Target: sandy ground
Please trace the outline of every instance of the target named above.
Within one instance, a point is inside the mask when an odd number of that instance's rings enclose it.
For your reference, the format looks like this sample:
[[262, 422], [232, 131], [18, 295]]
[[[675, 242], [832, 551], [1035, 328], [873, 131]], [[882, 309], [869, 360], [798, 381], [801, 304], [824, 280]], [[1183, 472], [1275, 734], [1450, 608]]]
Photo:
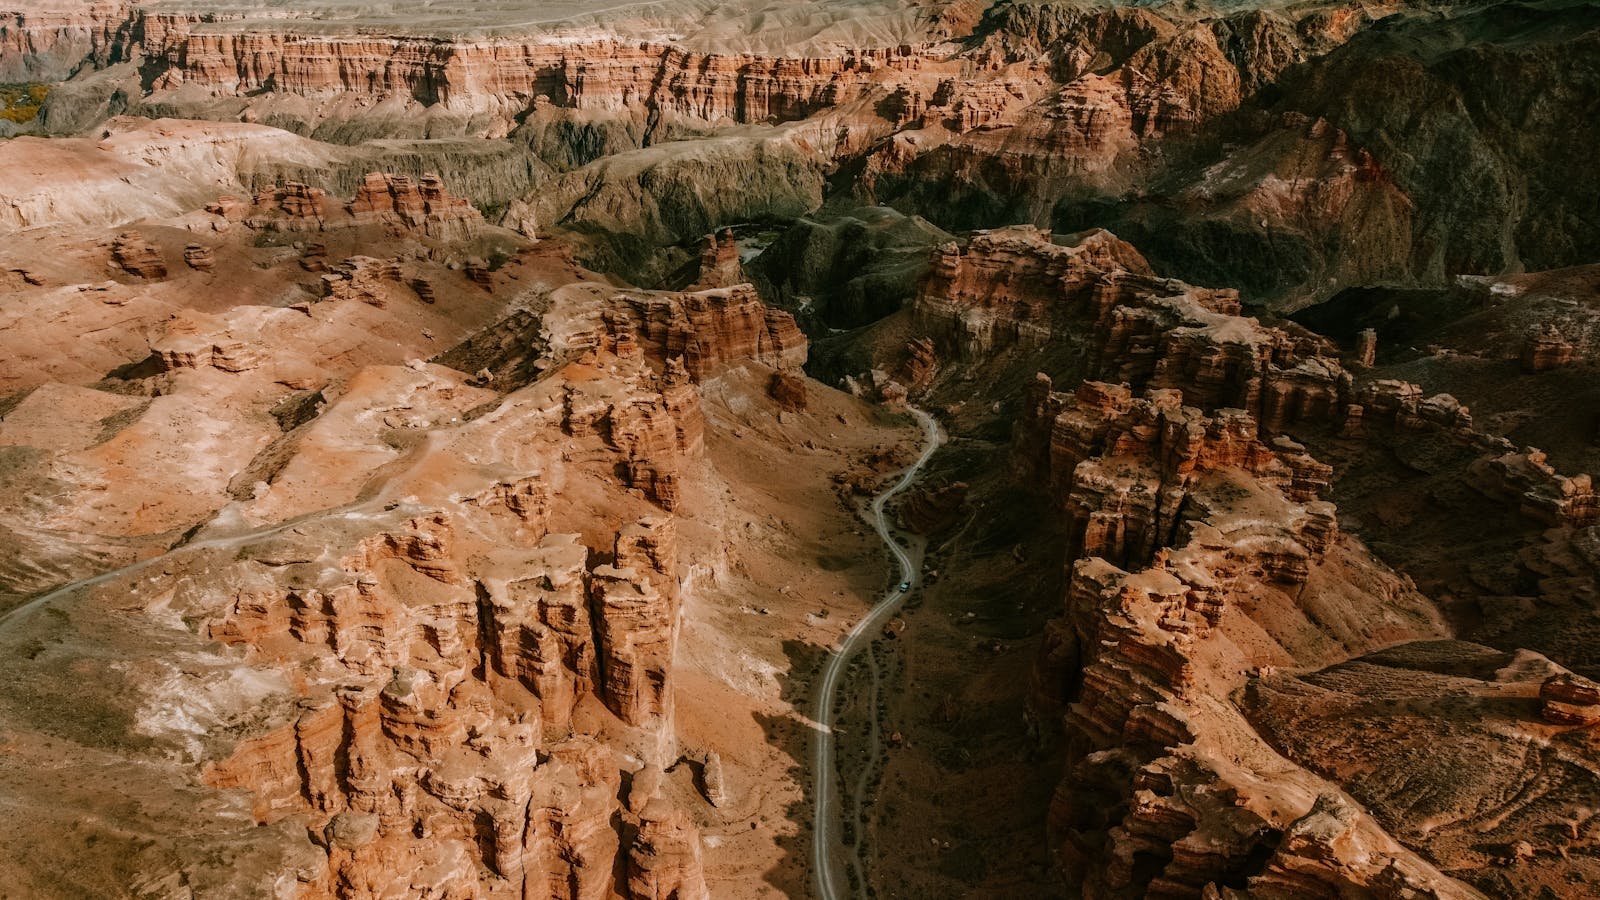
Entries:
[[[677, 727], [684, 750], [716, 749], [728, 767], [737, 799], [733, 806], [701, 821], [707, 877], [717, 898], [803, 896], [806, 892], [810, 809], [808, 757], [813, 731], [806, 715], [813, 679], [825, 653], [881, 593], [888, 567], [880, 544], [833, 478], [838, 473], [867, 474], [866, 460], [888, 450], [911, 447], [917, 438], [913, 424], [813, 382], [807, 411], [778, 415], [748, 373], [735, 371], [704, 386], [709, 477], [697, 483], [680, 523], [680, 549], [693, 577], [677, 659], [679, 667]], [[686, 771], [674, 776], [678, 790], [694, 790]]]

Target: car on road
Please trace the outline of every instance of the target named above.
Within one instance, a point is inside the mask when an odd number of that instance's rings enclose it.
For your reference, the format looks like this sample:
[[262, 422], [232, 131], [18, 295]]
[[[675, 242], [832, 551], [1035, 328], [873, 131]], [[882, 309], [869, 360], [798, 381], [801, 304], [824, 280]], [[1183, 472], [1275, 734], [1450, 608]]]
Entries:
[[909, 581], [902, 581], [899, 585], [898, 590], [903, 593], [909, 591], [911, 585]]

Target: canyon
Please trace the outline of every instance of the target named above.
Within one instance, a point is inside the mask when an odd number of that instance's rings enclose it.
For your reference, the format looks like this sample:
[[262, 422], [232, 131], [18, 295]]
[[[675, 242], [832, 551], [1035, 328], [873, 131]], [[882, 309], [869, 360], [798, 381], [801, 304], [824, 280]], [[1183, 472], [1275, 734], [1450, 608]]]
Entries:
[[330, 900], [705, 900], [712, 897], [1459, 898], [1600, 896], [1600, 552], [1600, 388], [1600, 183], [1588, 158], [1600, 137], [1600, 15], [1591, 4], [1513, 0], [1189, 4], [1002, 0], [665, 0], [651, 3], [11, 0], [0, 18], [0, 564], [0, 897]]

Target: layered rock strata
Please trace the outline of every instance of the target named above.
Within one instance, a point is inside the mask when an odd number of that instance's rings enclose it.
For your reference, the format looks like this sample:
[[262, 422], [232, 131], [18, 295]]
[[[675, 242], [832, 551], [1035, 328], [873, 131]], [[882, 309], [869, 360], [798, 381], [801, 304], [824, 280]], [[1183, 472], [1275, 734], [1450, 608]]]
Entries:
[[592, 295], [572, 298], [572, 305], [558, 304], [558, 314], [548, 318], [553, 343], [570, 352], [606, 347], [625, 353], [639, 352], [662, 365], [671, 360], [695, 381], [706, 379], [737, 362], [747, 360], [778, 370], [797, 371], [806, 361], [810, 345], [790, 313], [765, 306], [752, 286], [742, 283], [733, 287], [683, 292], [651, 292], [625, 291], [601, 300]]
[[[938, 251], [911, 316], [946, 367], [1064, 354], [1093, 378], [1062, 394], [1042, 374], [1025, 394], [1014, 427], [1013, 460], [1022, 484], [1041, 487], [1062, 518], [1067, 566], [1064, 615], [1049, 626], [1035, 674], [1032, 715], [1043, 736], [1064, 733], [1067, 768], [1050, 813], [1052, 846], [1070, 881], [1091, 897], [1479, 896], [1480, 861], [1393, 825], [1396, 810], [1369, 783], [1291, 745], [1286, 731], [1256, 725], [1257, 709], [1239, 693], [1282, 667], [1321, 669], [1394, 645], [1422, 647], [1450, 633], [1435, 605], [1342, 530], [1327, 496], [1335, 471], [1281, 432], [1286, 428], [1377, 435], [1373, 429], [1432, 430], [1484, 455], [1472, 486], [1552, 525], [1581, 525], [1592, 517], [1588, 479], [1561, 479], [1534, 450], [1520, 453], [1475, 429], [1470, 411], [1448, 394], [1427, 397], [1415, 384], [1379, 380], [1360, 385], [1340, 366], [1338, 346], [1294, 326], [1272, 327], [1242, 316], [1237, 295], [1154, 277], [1133, 248], [1100, 231], [1058, 245], [1039, 232], [1006, 228]], [[1568, 726], [1586, 721], [1583, 693], [1562, 681], [1540, 693], [1547, 711]], [[1453, 877], [1464, 864], [1471, 884]]]
[[1546, 325], [1527, 337], [1523, 347], [1520, 360], [1523, 369], [1528, 372], [1537, 373], [1566, 366], [1574, 360], [1575, 346], [1564, 337], [1556, 326]]
[[815, 55], [703, 52], [656, 39], [625, 37], [611, 30], [585, 29], [575, 36], [544, 34], [537, 28], [500, 28], [501, 36], [436, 37], [393, 22], [339, 30], [298, 28], [292, 20], [244, 21], [243, 11], [187, 10], [100, 2], [70, 13], [47, 2], [26, 2], [0, 36], [20, 69], [60, 77], [82, 66], [140, 59], [156, 96], [180, 96], [186, 86], [216, 95], [396, 98], [418, 105], [436, 105], [460, 114], [492, 116], [491, 132], [506, 133], [537, 98], [570, 109], [610, 111], [656, 109], [666, 114], [705, 121], [751, 122], [798, 119], [852, 100], [885, 72], [914, 71], [930, 58], [931, 41], [913, 44], [902, 41]]
[[730, 229], [705, 236], [706, 244], [701, 253], [698, 263], [698, 272], [693, 288], [704, 289], [729, 287], [747, 282], [742, 266], [738, 243]]
[[142, 279], [155, 280], [166, 278], [168, 271], [166, 262], [160, 249], [152, 245], [136, 231], [129, 231], [118, 235], [112, 245], [112, 258], [115, 265], [126, 274]]
[[0, 15], [0, 82], [52, 81], [64, 79], [85, 65], [106, 65], [121, 57], [129, 37], [131, 5], [117, 0], [97, 0], [84, 4], [31, 3], [12, 5]]
[[[1373, 891], [1397, 876], [1419, 886], [1419, 897], [1472, 895], [1388, 837], [1378, 822], [1352, 805], [1341, 806], [1336, 828], [1307, 843], [1284, 838], [1308, 829], [1340, 789], [1307, 771], [1291, 769], [1223, 698], [1259, 670], [1340, 660], [1351, 649], [1439, 635], [1444, 629], [1428, 601], [1339, 531], [1332, 505], [1316, 499], [1330, 472], [1292, 444], [1273, 448], [1256, 437], [1255, 423], [1236, 410], [1203, 414], [1170, 389], [1135, 398], [1125, 389], [1087, 382], [1072, 396], [1053, 393], [1042, 380], [1029, 401], [1020, 458], [1041, 458], [1029, 436], [1050, 434], [1046, 470], [1069, 522], [1071, 569], [1063, 617], [1049, 627], [1037, 674], [1034, 711], [1046, 721], [1060, 715], [1067, 737], [1069, 768], [1050, 812], [1055, 846], [1069, 877], [1091, 896], [1198, 896], [1207, 885], [1236, 884], [1269, 897], [1284, 877], [1326, 891]], [[1359, 597], [1347, 589], [1353, 581], [1364, 585]]]
[[[792, 405], [804, 405], [806, 341], [789, 316], [766, 309], [747, 285], [695, 293], [624, 291], [492, 226], [434, 182], [375, 175], [346, 204], [297, 185], [109, 234], [101, 228], [17, 237], [46, 261], [47, 277], [19, 276], [0, 334], [26, 366], [13, 367], [0, 445], [17, 465], [4, 488], [10, 498], [48, 487], [53, 503], [8, 503], [3, 528], [20, 557], [3, 567], [6, 645], [26, 646], [56, 606], [113, 611], [45, 656], [9, 652], [0, 679], [33, 686], [0, 704], [16, 759], [44, 759], [58, 726], [95, 749], [51, 774], [62, 820], [103, 802], [94, 771], [117, 771], [129, 804], [81, 846], [57, 840], [56, 822], [8, 825], [6, 840], [50, 842], [18, 889], [32, 896], [87, 896], [187, 883], [206, 896], [511, 898], [707, 896], [700, 826], [751, 817], [665, 784], [652, 803], [621, 805], [622, 786], [636, 770], [670, 768], [684, 755], [677, 723], [680, 629], [691, 578], [721, 565], [715, 505], [704, 504], [706, 426], [698, 383], [726, 374], [769, 419], [780, 413], [765, 387], [781, 376]], [[97, 671], [84, 705], [38, 702], [73, 683], [64, 667]], [[32, 805], [49, 788], [6, 779], [7, 794]], [[720, 775], [705, 788], [722, 805], [736, 796]], [[495, 377], [500, 351], [517, 358], [516, 376]], [[687, 564], [681, 521], [705, 557]], [[494, 267], [459, 263], [504, 248]], [[458, 352], [463, 370], [427, 361]]]
[[[582, 535], [548, 532], [552, 515], [573, 516], [551, 484], [572, 466], [624, 472], [644, 500], [671, 509], [679, 471], [700, 451], [698, 399], [685, 374], [655, 376], [637, 349], [618, 352], [593, 351], [555, 382], [531, 388], [471, 428], [472, 434], [569, 435], [565, 453], [541, 451], [540, 471], [465, 496], [455, 511], [422, 514], [359, 541], [312, 581], [286, 589], [258, 566], [240, 574], [239, 587], [206, 626], [211, 638], [246, 649], [257, 666], [305, 659], [318, 678], [293, 721], [245, 743], [206, 770], [208, 784], [252, 791], [256, 818], [266, 824], [301, 815], [327, 857], [326, 869], [300, 873], [299, 896], [357, 898], [421, 892], [442, 897], [654, 897], [662, 884], [704, 893], [696, 828], [671, 805], [629, 815], [617, 804], [625, 763], [611, 746], [592, 737], [596, 710], [671, 746], [674, 652], [679, 628], [681, 589], [672, 517], [662, 512], [621, 526], [606, 547], [592, 547]], [[614, 823], [621, 815], [638, 837], [627, 843]], [[460, 448], [483, 445], [465, 433]], [[507, 536], [486, 547], [484, 533]]]
[[[1302, 330], [1268, 327], [1240, 316], [1236, 297], [1128, 271], [1141, 263], [1100, 233], [1063, 247], [1013, 232], [942, 251], [918, 301], [917, 319], [949, 357], [1019, 356], [1075, 340], [1083, 369], [1100, 376], [1062, 394], [1042, 374], [1026, 393], [1014, 428], [1013, 461], [1022, 483], [1042, 487], [1062, 518], [1068, 567], [1064, 616], [1048, 626], [1030, 705], [1043, 734], [1065, 733], [1067, 771], [1049, 814], [1057, 859], [1086, 896], [1335, 896], [1478, 897], [1483, 884], [1541, 885], [1583, 876], [1583, 865], [1544, 866], [1530, 842], [1515, 873], [1500, 877], [1480, 849], [1462, 846], [1454, 812], [1428, 818], [1389, 788], [1382, 766], [1407, 766], [1420, 741], [1453, 729], [1447, 708], [1395, 716], [1401, 735], [1347, 768], [1320, 735], [1331, 727], [1312, 701], [1343, 709], [1366, 662], [1459, 678], [1460, 660], [1488, 650], [1444, 641], [1451, 633], [1433, 604], [1354, 539], [1342, 534], [1328, 492], [1335, 472], [1281, 432], [1288, 425], [1373, 442], [1420, 432], [1477, 461], [1461, 469], [1462, 485], [1551, 530], [1549, 548], [1524, 555], [1541, 572], [1581, 570], [1574, 533], [1596, 520], [1588, 476], [1562, 477], [1538, 450], [1523, 450], [1478, 429], [1469, 410], [1449, 394], [1426, 395], [1418, 385], [1383, 378], [1360, 385], [1338, 365], [1338, 348]], [[1588, 682], [1527, 650], [1466, 689], [1539, 699], [1463, 736], [1461, 754], [1514, 754], [1539, 742], [1547, 726], [1586, 729], [1593, 720]], [[1533, 840], [1556, 814], [1523, 815], [1513, 802], [1472, 827]], [[1486, 784], [1437, 801], [1461, 811], [1496, 791]], [[1283, 666], [1318, 674], [1290, 676], [1338, 696], [1272, 681]], [[1581, 780], [1549, 794], [1557, 808], [1587, 791]]]
[[1038, 348], [1049, 342], [1082, 344], [1093, 376], [1136, 388], [1175, 389], [1186, 404], [1206, 409], [1227, 407], [1243, 410], [1271, 432], [1299, 421], [1326, 421], [1341, 410], [1353, 388], [1334, 345], [1304, 330], [1268, 327], [1241, 315], [1237, 291], [1199, 288], [1154, 276], [1137, 250], [1103, 230], [1077, 236], [1071, 245], [1053, 244], [1048, 234], [1029, 227], [978, 232], [964, 249], [953, 244], [936, 251], [932, 269], [920, 288], [912, 309], [914, 322], [948, 352], [967, 357], [991, 354], [1009, 348]]
[[[243, 590], [211, 629], [212, 636], [270, 658], [316, 649], [345, 674], [328, 704], [309, 701], [293, 723], [247, 743], [207, 772], [210, 784], [253, 791], [258, 819], [270, 823], [289, 813], [308, 812], [328, 851], [329, 872], [308, 882], [302, 896], [380, 897], [426, 884], [442, 896], [478, 895], [603, 897], [609, 894], [619, 839], [609, 820], [618, 812], [619, 761], [605, 745], [571, 733], [573, 712], [584, 697], [599, 694], [626, 723], [644, 725], [669, 713], [669, 656], [676, 629], [675, 607], [616, 601], [619, 596], [676, 596], [670, 537], [659, 519], [628, 527], [616, 539], [627, 569], [594, 564], [575, 535], [547, 535], [521, 555], [514, 572], [474, 580], [462, 569], [451, 519], [435, 515], [365, 540], [343, 564], [347, 582], [291, 591]], [[679, 879], [700, 878], [697, 854], [676, 862]], [[632, 852], [652, 857], [662, 852], [662, 837]], [[653, 860], [635, 878], [663, 878]], [[694, 829], [667, 814], [681, 834]]]
[[448, 105], [471, 105], [496, 97], [528, 103], [541, 94], [556, 104], [577, 109], [614, 109], [649, 106], [700, 120], [745, 122], [799, 118], [845, 101], [880, 69], [914, 69], [923, 58], [918, 49], [906, 47], [866, 50], [840, 57], [786, 58], [688, 52], [668, 44], [629, 41], [601, 35], [578, 42], [544, 40], [538, 37], [455, 43], [426, 38], [308, 37], [287, 32], [242, 34], [195, 30], [196, 21], [173, 16], [156, 24], [148, 19], [137, 51], [159, 68], [158, 89], [194, 83], [240, 95], [262, 90], [311, 95], [330, 93], [403, 96]]
[[363, 179], [351, 200], [341, 203], [330, 198], [325, 190], [291, 182], [257, 192], [248, 205], [227, 197], [208, 207], [208, 211], [258, 231], [309, 231], [374, 226], [446, 240], [468, 241], [479, 232], [483, 218], [467, 199], [450, 194], [438, 176], [429, 174], [416, 181], [405, 175], [370, 173]]

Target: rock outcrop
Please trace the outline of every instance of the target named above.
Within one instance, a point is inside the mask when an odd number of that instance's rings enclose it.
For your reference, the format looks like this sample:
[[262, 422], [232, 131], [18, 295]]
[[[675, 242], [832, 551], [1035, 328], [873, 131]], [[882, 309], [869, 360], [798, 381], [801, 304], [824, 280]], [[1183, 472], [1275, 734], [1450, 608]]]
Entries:
[[1534, 447], [1519, 451], [1509, 451], [1497, 456], [1484, 456], [1471, 466], [1472, 486], [1491, 496], [1505, 501], [1526, 517], [1547, 525], [1588, 526], [1600, 518], [1600, 499], [1588, 474], [1564, 476], [1548, 463], [1546, 455]]
[[691, 289], [725, 288], [748, 282], [742, 267], [739, 246], [730, 229], [705, 236], [706, 245], [700, 255], [696, 279]]
[[[1295, 326], [1270, 327], [1242, 316], [1238, 297], [1140, 273], [1143, 261], [1104, 232], [1056, 246], [1037, 233], [1008, 230], [940, 251], [912, 314], [946, 368], [1038, 359], [1090, 376], [1063, 394], [1042, 374], [1025, 393], [1012, 430], [1016, 478], [1058, 510], [1068, 571], [1063, 616], [1048, 626], [1035, 671], [1030, 720], [1043, 736], [1065, 735], [1066, 772], [1049, 814], [1055, 856], [1086, 896], [1476, 896], [1494, 862], [1458, 843], [1486, 830], [1528, 841], [1554, 820], [1481, 805], [1499, 789], [1482, 781], [1438, 793], [1429, 815], [1364, 773], [1421, 765], [1423, 781], [1450, 781], [1444, 767], [1408, 761], [1460, 734], [1456, 752], [1475, 759], [1519, 759], [1549, 727], [1586, 730], [1597, 720], [1590, 683], [1536, 654], [1452, 643], [1443, 615], [1416, 587], [1343, 532], [1328, 494], [1336, 472], [1283, 432], [1342, 435], [1345, 449], [1392, 444], [1429, 466], [1427, 452], [1454, 461], [1432, 489], [1480, 497], [1545, 531], [1546, 546], [1523, 548], [1519, 559], [1556, 591], [1572, 591], [1593, 569], [1577, 535], [1597, 520], [1589, 476], [1563, 476], [1538, 449], [1521, 449], [1481, 429], [1460, 399], [1388, 377], [1358, 382], [1340, 364], [1338, 346]], [[1420, 697], [1467, 673], [1461, 689], [1486, 698], [1513, 695], [1539, 702], [1466, 714], [1399, 703], [1403, 715], [1366, 717], [1358, 699], [1380, 689]], [[1348, 767], [1337, 749], [1352, 715], [1385, 739]], [[1506, 877], [1522, 891], [1563, 875], [1532, 865]], [[933, 520], [936, 493], [908, 497], [902, 510]], [[1356, 359], [1364, 370], [1375, 363], [1369, 342]], [[1531, 860], [1536, 841], [1510, 857]], [[1588, 788], [1558, 790], [1568, 802]]]
[[[208, 784], [251, 791], [257, 820], [269, 825], [291, 815], [306, 816], [327, 863], [298, 873], [302, 897], [379, 897], [409, 892], [421, 883], [440, 896], [706, 897], [697, 830], [684, 814], [659, 797], [619, 832], [620, 758], [610, 747], [578, 732], [579, 720], [607, 709], [618, 724], [669, 747], [672, 740], [673, 668], [682, 590], [672, 517], [649, 515], [617, 529], [608, 547], [593, 548], [579, 534], [549, 533], [549, 519], [566, 504], [541, 472], [464, 497], [457, 512], [419, 515], [362, 538], [310, 582], [286, 589], [258, 568], [242, 575], [242, 584], [206, 627], [210, 638], [243, 648], [257, 663], [301, 659], [327, 674], [288, 724], [244, 742], [206, 771]], [[566, 431], [565, 452], [547, 456], [548, 467], [596, 465], [599, 472], [625, 471], [644, 496], [670, 509], [679, 468], [699, 447], [697, 396], [681, 366], [665, 378], [649, 371], [637, 349], [618, 355], [598, 350], [566, 372], [562, 383], [536, 386], [507, 413], [525, 434]], [[486, 556], [482, 532], [511, 528]], [[483, 447], [468, 436], [461, 447]]]
[[1371, 328], [1362, 330], [1358, 336], [1357, 346], [1355, 354], [1356, 363], [1361, 366], [1369, 368], [1375, 365], [1377, 349], [1377, 332]]
[[969, 490], [968, 483], [958, 481], [937, 486], [924, 486], [908, 491], [896, 510], [897, 518], [911, 532], [924, 535], [940, 533], [958, 522], [966, 513], [966, 500]]
[[[452, 521], [436, 515], [367, 539], [344, 561], [349, 583], [278, 595], [242, 594], [212, 633], [222, 640], [254, 645], [260, 653], [281, 653], [285, 637], [330, 651], [354, 679], [373, 679], [364, 690], [343, 689], [335, 706], [302, 715], [293, 727], [247, 744], [211, 772], [212, 783], [255, 790], [258, 814], [267, 822], [303, 803], [329, 819], [328, 873], [306, 884], [310, 896], [381, 896], [422, 879], [463, 895], [521, 886], [542, 896], [605, 897], [613, 891], [612, 875], [622, 846], [611, 822], [617, 811], [619, 763], [608, 749], [586, 738], [563, 739], [583, 698], [597, 695], [626, 722], [643, 726], [670, 714], [670, 656], [676, 630], [674, 555], [667, 520], [645, 520], [617, 535], [613, 565], [597, 565], [575, 535], [547, 535], [502, 573], [478, 581], [466, 575]], [[627, 884], [702, 883], [694, 829], [670, 808], [647, 820], [627, 857]], [[485, 512], [504, 507], [538, 535], [549, 500], [534, 483], [484, 493], [475, 502]], [[334, 766], [350, 759], [348, 776]]]
[[[1051, 483], [1069, 523], [1071, 571], [1063, 618], [1050, 626], [1036, 676], [1034, 715], [1063, 718], [1068, 741], [1069, 768], [1050, 812], [1053, 834], [1068, 875], [1096, 897], [1199, 893], [1207, 883], [1268, 877], [1250, 874], [1248, 859], [1275, 855], [1318, 890], [1375, 889], [1390, 866], [1450, 894], [1450, 881], [1418, 859], [1396, 850], [1375, 820], [1351, 809], [1338, 830], [1351, 842], [1333, 850], [1333, 870], [1324, 865], [1329, 851], [1278, 843], [1326, 786], [1311, 771], [1282, 772], [1270, 746], [1251, 734], [1238, 710], [1216, 700], [1258, 668], [1341, 659], [1344, 648], [1435, 636], [1443, 630], [1429, 603], [1338, 530], [1332, 505], [1316, 499], [1331, 472], [1290, 442], [1269, 447], [1243, 412], [1184, 407], [1176, 389], [1156, 389], [1136, 400], [1126, 388], [1087, 382], [1072, 396], [1057, 394], [1041, 379], [1018, 431], [1019, 460], [1049, 460], [1037, 475]], [[1360, 613], [1338, 583], [1356, 577], [1369, 587]], [[1269, 801], [1257, 788], [1270, 780], [1277, 796], [1304, 799]]]
[[401, 273], [398, 264], [365, 256], [354, 256], [333, 265], [320, 277], [321, 296], [329, 300], [363, 302], [383, 309], [388, 303], [388, 285], [400, 281]]
[[1138, 251], [1107, 232], [1093, 232], [1072, 246], [1052, 243], [1047, 233], [1028, 226], [980, 232], [963, 248], [951, 242], [933, 252], [931, 270], [919, 287], [912, 311], [920, 326], [950, 348], [972, 356], [1013, 345], [1037, 346], [1049, 339], [1069, 313], [1086, 299], [1083, 295], [1101, 275], [1123, 271], [1137, 275], [1153, 274]]
[[374, 96], [397, 95], [459, 105], [495, 98], [531, 98], [541, 95], [564, 107], [604, 110], [652, 106], [679, 115], [710, 121], [726, 118], [738, 122], [799, 118], [845, 99], [841, 94], [859, 90], [879, 68], [915, 68], [923, 54], [912, 48], [869, 50], [842, 57], [792, 58], [688, 52], [668, 44], [597, 37], [575, 42], [545, 40], [534, 37], [448, 43], [443, 48], [433, 39], [323, 38], [283, 31], [248, 34], [196, 29], [200, 16], [166, 16], [160, 29], [147, 28], [139, 49], [160, 69], [158, 86], [169, 89], [192, 83], [241, 95], [262, 89], [309, 96], [329, 92]]
[[[703, 445], [703, 424], [697, 394], [684, 367], [674, 359], [659, 378], [653, 394], [642, 397], [632, 385], [620, 386], [612, 383], [584, 381], [569, 382], [562, 389], [559, 426], [562, 432], [573, 437], [600, 436], [618, 455], [618, 470], [625, 484], [668, 511], [675, 507], [679, 498], [679, 468], [685, 455], [698, 454]], [[615, 342], [621, 358], [638, 360], [638, 347], [625, 339]]]
[[189, 268], [199, 271], [208, 272], [214, 269], [215, 265], [214, 251], [209, 247], [196, 243], [190, 243], [184, 249], [184, 261]]
[[130, 4], [119, 0], [96, 0], [82, 4], [32, 3], [8, 9], [0, 21], [0, 83], [51, 82], [65, 79], [87, 63], [104, 66], [121, 57], [132, 9]]
[[806, 360], [809, 344], [790, 313], [765, 306], [751, 285], [743, 284], [732, 287], [676, 294], [627, 294], [620, 305], [606, 312], [605, 329], [627, 341], [635, 341], [651, 356], [664, 359], [679, 358], [690, 377], [701, 380], [737, 360], [751, 360], [779, 370], [798, 369]]
[[1569, 673], [1549, 676], [1540, 686], [1539, 697], [1542, 705], [1540, 713], [1544, 720], [1553, 724], [1590, 726], [1600, 723], [1600, 685], [1589, 679]]
[[602, 695], [610, 709], [628, 724], [641, 725], [658, 718], [670, 717], [672, 656], [676, 645], [680, 606], [673, 566], [674, 553], [670, 525], [664, 520], [649, 520], [635, 524], [618, 534], [615, 552], [616, 565], [596, 567], [590, 575], [600, 666]]
[[807, 406], [808, 389], [804, 378], [791, 372], [780, 371], [774, 373], [769, 383], [768, 394], [785, 409], [791, 411], [803, 411]]
[[1154, 276], [1135, 249], [1104, 231], [1091, 232], [1070, 245], [1053, 244], [1045, 233], [1028, 227], [977, 233], [967, 248], [941, 247], [913, 306], [914, 321], [951, 353], [970, 356], [1070, 339], [1085, 345], [1094, 377], [1144, 388], [1177, 390], [1186, 404], [1204, 409], [1231, 408], [1244, 410], [1270, 432], [1297, 421], [1326, 421], [1340, 411], [1352, 388], [1335, 346], [1307, 331], [1268, 327], [1241, 315], [1237, 291], [1198, 288]]
[[1527, 337], [1522, 349], [1520, 362], [1524, 371], [1535, 373], [1564, 367], [1572, 362], [1575, 352], [1573, 344], [1565, 338], [1557, 328], [1551, 325], [1545, 325]]
[[168, 273], [166, 261], [160, 249], [150, 243], [136, 231], [127, 231], [117, 236], [112, 245], [112, 259], [116, 266], [128, 275], [149, 280], [158, 280], [166, 277]]
[[[343, 31], [298, 28], [292, 19], [250, 17], [249, 12], [176, 7], [150, 11], [123, 3], [98, 3], [68, 12], [47, 3], [27, 2], [0, 36], [21, 75], [37, 71], [55, 78], [81, 67], [140, 57], [154, 95], [182, 98], [184, 87], [222, 96], [355, 97], [444, 106], [464, 119], [474, 115], [493, 117], [492, 130], [504, 135], [535, 98], [569, 109], [613, 112], [652, 109], [674, 117], [743, 123], [801, 118], [858, 97], [887, 71], [915, 71], [932, 57], [933, 36], [920, 43], [902, 38], [842, 52], [794, 53], [793, 41], [767, 52], [706, 52], [659, 39], [660, 28], [633, 29], [642, 36], [629, 39], [613, 29], [552, 36], [535, 27], [495, 25], [493, 20], [507, 13], [515, 23], [516, 9], [479, 18], [496, 36], [463, 34], [447, 25], [455, 36], [436, 36], [407, 23], [407, 10], [375, 11]], [[426, 10], [411, 13], [425, 22]]]
[[1094, 555], [1124, 566], [1145, 564], [1192, 529], [1185, 516], [1206, 514], [1210, 508], [1187, 493], [1218, 470], [1239, 471], [1306, 507], [1304, 513], [1280, 520], [1296, 537], [1277, 547], [1269, 573], [1293, 582], [1305, 574], [1300, 567], [1338, 535], [1331, 508], [1317, 501], [1328, 485], [1333, 470], [1308, 456], [1302, 447], [1279, 437], [1270, 445], [1259, 439], [1257, 424], [1241, 411], [1224, 409], [1209, 417], [1183, 404], [1179, 391], [1159, 388], [1136, 400], [1126, 387], [1085, 381], [1072, 396], [1052, 392], [1049, 380], [1040, 375], [1017, 429], [1020, 436], [1048, 436], [1047, 448], [1020, 446], [1026, 476], [1048, 486], [1068, 521], [1068, 559]]
[[481, 217], [468, 199], [451, 195], [437, 174], [427, 174], [415, 182], [407, 176], [375, 173], [367, 175], [346, 209], [357, 225], [377, 224], [419, 231], [431, 237], [470, 239]]
[[[1239, 693], [1284, 666], [1335, 671], [1352, 657], [1394, 645], [1424, 647], [1450, 633], [1434, 604], [1340, 529], [1336, 508], [1326, 500], [1335, 470], [1281, 432], [1292, 426], [1316, 434], [1335, 427], [1352, 436], [1425, 431], [1482, 457], [1470, 485], [1551, 526], [1578, 527], [1594, 520], [1588, 478], [1561, 478], [1535, 450], [1519, 454], [1475, 428], [1468, 408], [1447, 393], [1428, 396], [1415, 384], [1381, 379], [1360, 385], [1341, 367], [1339, 347], [1296, 326], [1270, 327], [1242, 316], [1238, 295], [1154, 277], [1133, 248], [1100, 231], [1059, 246], [1037, 232], [1008, 229], [976, 234], [967, 248], [941, 248], [913, 308], [913, 323], [932, 340], [944, 367], [1059, 358], [1066, 348], [1089, 378], [1063, 394], [1042, 374], [1027, 392], [1013, 424], [1013, 463], [1020, 482], [1041, 493], [1060, 514], [1068, 572], [1063, 616], [1048, 627], [1036, 669], [1030, 715], [1044, 736], [1064, 733], [1067, 767], [1049, 815], [1056, 857], [1087, 897], [1206, 896], [1221, 884], [1250, 897], [1361, 894], [1443, 897], [1477, 896], [1422, 852], [1428, 841], [1390, 828], [1396, 811], [1362, 782], [1361, 803], [1346, 798], [1344, 772], [1313, 753], [1284, 750], [1280, 726], [1257, 730], [1257, 708]], [[1562, 681], [1540, 691], [1546, 718], [1564, 726], [1587, 726], [1586, 695]], [[926, 490], [906, 500], [902, 512], [933, 519], [938, 495]]]
[[647, 803], [641, 815], [638, 835], [629, 853], [630, 873], [627, 888], [631, 897], [644, 899], [710, 900], [701, 869], [698, 831], [682, 812], [673, 809], [659, 797]]
[[1510, 440], [1476, 427], [1469, 409], [1453, 396], [1441, 393], [1426, 397], [1420, 385], [1393, 379], [1380, 379], [1363, 385], [1356, 397], [1361, 402], [1347, 405], [1341, 429], [1346, 437], [1366, 437], [1375, 425], [1435, 435], [1477, 454], [1461, 475], [1462, 484], [1491, 498], [1529, 520], [1549, 526], [1586, 527], [1600, 518], [1600, 502], [1589, 474], [1564, 475], [1549, 463], [1548, 454], [1535, 447], [1517, 448]]
[[329, 197], [326, 191], [294, 181], [257, 192], [249, 206], [221, 201], [209, 208], [215, 214], [258, 231], [298, 232], [363, 227], [372, 227], [444, 240], [468, 241], [482, 228], [482, 216], [468, 199], [450, 194], [437, 174], [424, 175], [419, 181], [400, 174], [368, 173], [348, 202], [340, 203]]

